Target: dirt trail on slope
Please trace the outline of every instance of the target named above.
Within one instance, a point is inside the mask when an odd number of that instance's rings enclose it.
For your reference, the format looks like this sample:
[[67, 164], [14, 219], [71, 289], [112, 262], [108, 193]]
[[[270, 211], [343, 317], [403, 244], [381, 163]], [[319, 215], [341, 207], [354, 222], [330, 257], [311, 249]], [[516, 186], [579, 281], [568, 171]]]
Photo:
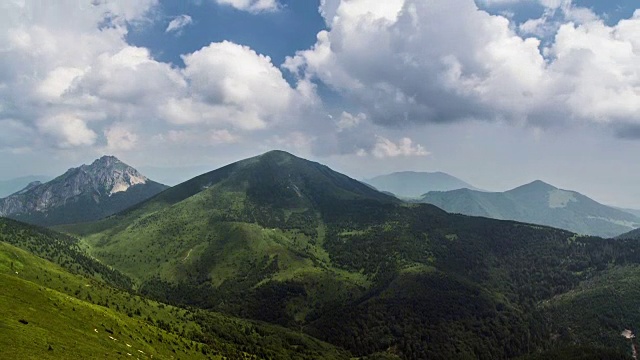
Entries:
[[184, 262], [188, 259], [190, 255], [193, 250], [193, 247], [192, 250], [191, 248], [186, 256], [186, 257], [181, 261]]

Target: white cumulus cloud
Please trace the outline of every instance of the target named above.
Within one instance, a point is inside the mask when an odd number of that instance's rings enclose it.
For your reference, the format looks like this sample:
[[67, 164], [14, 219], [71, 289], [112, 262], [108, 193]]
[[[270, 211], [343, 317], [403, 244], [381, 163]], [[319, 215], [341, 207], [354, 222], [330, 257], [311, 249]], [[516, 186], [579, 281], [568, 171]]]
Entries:
[[213, 43], [191, 54], [182, 57], [186, 66], [182, 73], [190, 85], [188, 97], [173, 99], [161, 108], [164, 116], [171, 122], [178, 124], [200, 123], [219, 124], [227, 124], [233, 127], [247, 130], [264, 129], [269, 123], [277, 121], [281, 115], [293, 108], [294, 100], [299, 95], [284, 79], [280, 70], [273, 65], [269, 57], [258, 54], [250, 48], [225, 41], [221, 43]]
[[[0, 4], [0, 73], [0, 122], [17, 125], [5, 128], [15, 139], [0, 136], [0, 148], [29, 146], [54, 149], [93, 146], [96, 150], [107, 149], [134, 150], [147, 144], [157, 135], [165, 138], [182, 132], [200, 134], [194, 144], [230, 144], [243, 138], [243, 132], [269, 129], [271, 125], [290, 121], [298, 116], [300, 110], [317, 101], [313, 84], [304, 80], [295, 88], [291, 87], [269, 57], [259, 54], [247, 47], [230, 42], [212, 43], [194, 52], [183, 55], [185, 66], [181, 68], [155, 59], [149, 49], [128, 44], [127, 34], [132, 24], [149, 21], [157, 1], [144, 0], [135, 3], [117, 0], [105, 0], [80, 6], [74, 1], [64, 1], [54, 4], [30, 1], [13, 1]], [[168, 32], [178, 31], [192, 21], [186, 14], [173, 19], [167, 28]], [[245, 10], [269, 9], [269, 2], [248, 2]]]
[[86, 146], [94, 144], [97, 136], [95, 132], [88, 128], [85, 122], [78, 118], [72, 115], [57, 115], [57, 116], [41, 119], [38, 123], [38, 129], [45, 135], [53, 137], [60, 148], [67, 148], [79, 146]]
[[403, 157], [414, 156], [426, 156], [430, 154], [424, 147], [418, 144], [414, 144], [410, 138], [402, 138], [396, 143], [382, 136], [377, 136], [375, 145], [371, 152], [371, 154], [377, 158], [383, 158], [405, 156]]
[[253, 13], [268, 12], [272, 12], [278, 10], [280, 6], [277, 0], [215, 0], [218, 4], [231, 6], [239, 10], [247, 11]]
[[536, 37], [522, 36], [509, 18], [481, 11], [473, 0], [396, 0], [372, 4], [371, 0], [324, 0], [319, 8], [330, 28], [319, 33], [315, 46], [288, 58], [284, 66], [303, 80], [315, 79], [337, 91], [354, 104], [358, 104], [369, 120], [379, 125], [396, 127], [409, 124], [438, 123], [476, 119], [495, 120], [546, 127], [554, 124], [571, 122], [621, 124], [640, 124], [640, 92], [638, 87], [640, 70], [640, 10], [632, 17], [612, 26], [607, 25], [591, 11], [577, 6], [570, 0], [546, 0], [539, 2], [548, 9], [549, 18], [523, 25], [522, 30], [529, 33], [545, 33], [552, 40], [544, 44]]

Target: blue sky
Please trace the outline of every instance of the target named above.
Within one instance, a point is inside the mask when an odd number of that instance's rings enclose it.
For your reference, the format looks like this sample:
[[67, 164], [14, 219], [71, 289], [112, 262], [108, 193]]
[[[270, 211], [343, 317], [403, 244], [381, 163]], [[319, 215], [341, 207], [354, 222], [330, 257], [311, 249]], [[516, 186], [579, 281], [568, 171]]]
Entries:
[[239, 159], [279, 148], [329, 165], [359, 179], [399, 170], [446, 171], [484, 189], [502, 191], [537, 179], [582, 192], [605, 203], [640, 208], [640, 173], [632, 167], [640, 148], [640, 14], [636, 1], [559, 0], [258, 0], [139, 1], [105, 0], [100, 2], [65, 0], [57, 3], [4, 1], [0, 8], [0, 124], [0, 180], [31, 174], [55, 175], [105, 154], [113, 154], [157, 180], [173, 184]]
[[[228, 40], [251, 47], [258, 53], [270, 56], [275, 64], [282, 64], [287, 56], [294, 54], [298, 50], [307, 49], [315, 43], [317, 33], [326, 26], [318, 11], [319, 1], [288, 0], [279, 2], [283, 8], [279, 11], [254, 14], [210, 1], [161, 1], [157, 9], [159, 18], [165, 19], [133, 30], [128, 37], [130, 43], [149, 48], [158, 60], [170, 62], [182, 67], [181, 54], [191, 53], [213, 42]], [[185, 28], [178, 34], [165, 32], [170, 19], [183, 14], [189, 15], [194, 22]]]
[[[287, 56], [293, 55], [296, 51], [307, 49], [315, 43], [317, 33], [328, 27], [318, 10], [321, 1], [315, 0], [280, 0], [281, 11], [254, 14], [210, 1], [171, 1], [163, 0], [155, 10], [159, 21], [133, 28], [127, 37], [130, 43], [149, 48], [156, 59], [183, 66], [180, 55], [195, 51], [212, 42], [227, 40], [248, 46], [260, 53], [270, 56], [275, 64], [282, 64]], [[631, 17], [637, 6], [637, 2], [633, 0], [606, 1], [602, 0], [575, 0], [574, 5], [591, 9], [601, 16], [605, 22], [611, 25], [616, 23], [621, 19]], [[513, 19], [520, 22], [539, 17], [543, 14], [545, 7], [536, 1], [510, 1], [494, 4], [476, 0], [479, 7], [493, 14], [513, 13]], [[194, 21], [178, 34], [165, 32], [168, 24], [175, 17], [184, 14], [189, 15]]]

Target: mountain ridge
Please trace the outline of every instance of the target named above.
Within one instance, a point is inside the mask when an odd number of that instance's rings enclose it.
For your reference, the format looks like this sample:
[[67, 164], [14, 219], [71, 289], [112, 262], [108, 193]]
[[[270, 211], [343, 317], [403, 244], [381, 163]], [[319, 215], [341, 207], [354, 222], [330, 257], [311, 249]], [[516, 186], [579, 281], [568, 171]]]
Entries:
[[0, 181], [0, 199], [11, 195], [24, 189], [31, 184], [35, 182], [46, 182], [52, 179], [51, 177], [35, 175], [31, 175], [10, 179]]
[[444, 191], [464, 188], [468, 188], [481, 191], [481, 190], [458, 178], [449, 174], [440, 171], [434, 172], [400, 171], [389, 174], [377, 176], [373, 178], [362, 180], [366, 183], [383, 192], [388, 192], [402, 198], [417, 198], [430, 191]]
[[[611, 264], [638, 263], [634, 243], [586, 237], [545, 226], [451, 214], [432, 205], [401, 202], [325, 166], [281, 152], [274, 152], [233, 163], [185, 182], [127, 210], [93, 224], [84, 224], [82, 243], [92, 256], [132, 277], [144, 295], [170, 303], [208, 309], [296, 329], [350, 351], [356, 357], [381, 355], [411, 359], [445, 359], [463, 356], [470, 358], [513, 358], [538, 349], [571, 343], [572, 337], [555, 341], [553, 334], [564, 329], [552, 319], [542, 318], [548, 311], [540, 306], [571, 290]], [[629, 349], [616, 328], [607, 330], [607, 346]], [[570, 331], [584, 333], [594, 325], [592, 321]], [[614, 326], [627, 326], [617, 320]]]
[[419, 201], [432, 204], [449, 212], [475, 216], [480, 216], [504, 220], [512, 220], [551, 226], [583, 234], [607, 237], [613, 237], [640, 226], [640, 218], [628, 213], [599, 203], [578, 192], [560, 189], [541, 180], [536, 180], [504, 192], [483, 192], [462, 189], [444, 192], [431, 192], [424, 195]]

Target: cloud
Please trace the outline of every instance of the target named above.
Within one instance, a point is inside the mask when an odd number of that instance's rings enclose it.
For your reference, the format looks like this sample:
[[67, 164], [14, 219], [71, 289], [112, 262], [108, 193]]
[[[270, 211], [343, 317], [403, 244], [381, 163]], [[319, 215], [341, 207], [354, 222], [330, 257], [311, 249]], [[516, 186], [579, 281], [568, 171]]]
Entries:
[[[228, 42], [212, 43], [194, 52], [183, 55], [185, 66], [181, 68], [155, 59], [147, 48], [132, 45], [127, 42], [128, 28], [135, 23], [148, 21], [157, 1], [141, 1], [134, 4], [124, 1], [107, 0], [80, 7], [73, 1], [52, 5], [29, 2], [6, 2], [1, 4], [0, 21], [0, 96], [0, 122], [21, 125], [8, 128], [18, 139], [9, 141], [0, 136], [1, 146], [30, 146], [55, 149], [92, 146], [97, 150], [115, 148], [131, 151], [148, 144], [154, 136], [180, 132], [199, 134], [197, 144], [230, 144], [244, 138], [243, 132], [264, 131], [275, 125], [289, 122], [317, 100], [313, 85], [302, 80], [296, 88], [291, 87], [269, 57], [259, 54], [247, 47]], [[166, 31], [176, 31], [188, 21], [185, 15], [175, 19], [175, 26], [169, 26]], [[266, 3], [250, 4], [257, 9]]]
[[[376, 136], [376, 143], [371, 153], [374, 157], [379, 158], [399, 157], [400, 156], [406, 157], [415, 156], [426, 156], [430, 153], [426, 151], [423, 146], [416, 144], [414, 145], [412, 140], [406, 137], [401, 139], [396, 143], [388, 139], [381, 136]], [[364, 154], [361, 150], [359, 154], [360, 155]]]
[[300, 94], [285, 81], [281, 72], [271, 62], [270, 58], [259, 54], [247, 47], [225, 41], [221, 43], [213, 43], [191, 54], [182, 56], [186, 67], [181, 72], [189, 87], [185, 97], [171, 99], [161, 107], [161, 113], [170, 122], [176, 124], [193, 124], [204, 123], [218, 126], [223, 124], [245, 130], [265, 129], [269, 124], [280, 120], [284, 114], [293, 110], [295, 104], [304, 103], [304, 96]]
[[212, 130], [208, 135], [211, 141], [216, 144], [229, 144], [236, 143], [240, 140], [238, 136], [233, 134], [229, 131], [225, 129], [221, 130]]
[[473, 0], [395, 0], [382, 3], [369, 0], [330, 1], [322, 1], [320, 10], [329, 24], [329, 30], [321, 31], [314, 46], [287, 59], [284, 67], [302, 79], [321, 82], [338, 92], [375, 124], [393, 128], [428, 123], [443, 123], [479, 119], [544, 127], [575, 122], [584, 123], [640, 123], [640, 93], [638, 87], [640, 66], [640, 10], [632, 17], [609, 27], [588, 9], [577, 7], [569, 0], [541, 1], [544, 6], [557, 14], [536, 24], [530, 23], [526, 32], [535, 32], [551, 21], [562, 21], [544, 30], [551, 40], [544, 43], [536, 37], [523, 37], [509, 19], [480, 10]]
[[104, 134], [107, 142], [107, 148], [110, 153], [129, 150], [134, 149], [138, 141], [138, 136], [125, 124], [118, 124], [113, 125], [109, 128], [105, 130]]
[[358, 113], [356, 116], [348, 112], [343, 112], [340, 117], [336, 124], [339, 133], [346, 129], [350, 129], [356, 127], [361, 123], [367, 119], [366, 115], [362, 113]]
[[240, 136], [236, 135], [225, 129], [213, 129], [208, 131], [180, 130], [170, 130], [165, 134], [156, 136], [154, 140], [159, 143], [164, 143], [168, 142], [182, 146], [192, 146], [207, 147], [237, 143], [241, 140]]
[[541, 5], [545, 6], [541, 18], [530, 19], [518, 25], [518, 30], [525, 35], [533, 35], [542, 39], [552, 39], [562, 25], [571, 22], [576, 24], [580, 24], [597, 21], [599, 20], [598, 16], [590, 9], [585, 8], [574, 5], [571, 0], [541, 0]]
[[275, 135], [267, 142], [271, 147], [293, 152], [299, 154], [309, 155], [309, 154], [313, 153], [313, 146], [316, 139], [315, 137], [300, 131], [294, 131], [281, 135]]
[[[37, 133], [42, 134], [42, 138], [22, 139], [36, 146], [66, 148], [96, 144], [98, 136], [87, 124], [113, 116], [117, 113], [125, 114], [125, 109], [100, 97], [88, 80], [97, 78], [107, 68], [110, 58], [128, 47], [125, 38], [129, 24], [146, 20], [150, 10], [158, 2], [145, 0], [137, 2], [121, 1], [117, 0], [89, 3], [82, 5], [75, 1], [64, 1], [51, 5], [34, 1], [12, 2], [2, 2], [0, 16], [0, 45], [3, 55], [0, 59], [0, 119], [10, 118]], [[107, 81], [114, 85], [119, 79], [115, 76]], [[106, 78], [118, 73], [102, 74]]]
[[10, 119], [0, 120], [0, 138], [0, 149], [4, 150], [19, 149], [29, 148], [29, 141], [26, 139], [32, 139], [38, 136], [33, 129], [16, 120]]
[[193, 23], [191, 16], [183, 14], [183, 15], [176, 16], [176, 17], [171, 20], [167, 27], [165, 31], [166, 33], [173, 32], [179, 33], [183, 28]]
[[78, 118], [71, 115], [56, 115], [58, 116], [41, 119], [38, 123], [38, 128], [42, 134], [52, 137], [55, 140], [58, 147], [63, 148], [68, 148], [80, 146], [87, 146], [92, 145], [95, 143], [97, 136], [95, 132], [88, 128], [85, 122]]
[[247, 11], [252, 13], [269, 12], [277, 11], [280, 7], [279, 3], [275, 0], [215, 0], [218, 4], [230, 6], [243, 11]]
[[[417, 156], [427, 153], [413, 131], [428, 123], [447, 123], [478, 119], [545, 129], [556, 124], [594, 123], [612, 127], [619, 136], [640, 123], [640, 94], [638, 88], [640, 69], [640, 14], [610, 26], [570, 1], [546, 1], [547, 15], [528, 25], [513, 24], [512, 20], [480, 11], [473, 0], [321, 0], [320, 9], [328, 25], [310, 48], [292, 55], [281, 68], [265, 55], [230, 41], [211, 43], [182, 57], [184, 66], [156, 60], [149, 49], [128, 43], [129, 28], [151, 21], [165, 21], [155, 15], [158, 1], [103, 1], [81, 7], [71, 1], [53, 5], [37, 2], [0, 2], [0, 88], [0, 149], [52, 150], [80, 148], [97, 152], [111, 148], [139, 154], [151, 148], [186, 152], [198, 147], [204, 154], [211, 146], [260, 147], [278, 146], [322, 156], [354, 154], [383, 157]], [[228, 4], [242, 10], [256, 12], [277, 9], [277, 1], [247, 1]], [[326, 87], [340, 95], [340, 104], [322, 96]], [[282, 71], [294, 73], [294, 85], [289, 84]], [[341, 114], [329, 120], [326, 113]], [[410, 138], [400, 132], [412, 131]]]

